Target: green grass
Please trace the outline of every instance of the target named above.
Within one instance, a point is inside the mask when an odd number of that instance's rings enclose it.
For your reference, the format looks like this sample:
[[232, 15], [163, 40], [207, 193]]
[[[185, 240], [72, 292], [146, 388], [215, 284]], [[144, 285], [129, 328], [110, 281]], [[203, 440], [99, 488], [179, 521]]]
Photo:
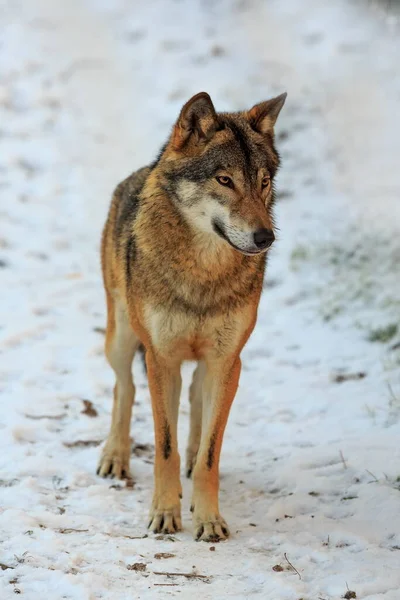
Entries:
[[376, 342], [385, 343], [389, 341], [397, 334], [398, 330], [398, 324], [392, 323], [386, 326], [375, 329], [370, 332], [368, 336], [368, 340], [372, 342]]

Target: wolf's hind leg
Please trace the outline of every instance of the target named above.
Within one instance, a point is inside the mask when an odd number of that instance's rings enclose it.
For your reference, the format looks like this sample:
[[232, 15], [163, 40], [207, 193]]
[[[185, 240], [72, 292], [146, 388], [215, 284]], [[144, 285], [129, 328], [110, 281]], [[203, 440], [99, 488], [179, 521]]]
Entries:
[[107, 292], [107, 327], [105, 348], [108, 361], [115, 373], [116, 379], [114, 394], [111, 429], [99, 463], [97, 473], [103, 477], [112, 476], [110, 477], [125, 478], [130, 477], [129, 467], [130, 457], [130, 424], [135, 392], [132, 375], [132, 361], [140, 342], [130, 325], [126, 308], [119, 299], [115, 299]]
[[205, 362], [201, 361], [194, 372], [189, 394], [190, 406], [190, 430], [188, 444], [186, 454], [186, 474], [188, 478], [190, 478], [195, 465], [200, 443], [202, 426], [202, 403], [203, 383], [206, 370]]

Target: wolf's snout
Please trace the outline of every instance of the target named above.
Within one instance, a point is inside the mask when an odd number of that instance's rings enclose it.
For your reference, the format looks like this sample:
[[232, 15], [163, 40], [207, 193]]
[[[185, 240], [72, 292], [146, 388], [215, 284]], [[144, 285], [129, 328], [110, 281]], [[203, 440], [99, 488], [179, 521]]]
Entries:
[[273, 231], [268, 229], [262, 228], [264, 229], [260, 229], [253, 234], [254, 243], [259, 250], [264, 249], [272, 245], [275, 239]]

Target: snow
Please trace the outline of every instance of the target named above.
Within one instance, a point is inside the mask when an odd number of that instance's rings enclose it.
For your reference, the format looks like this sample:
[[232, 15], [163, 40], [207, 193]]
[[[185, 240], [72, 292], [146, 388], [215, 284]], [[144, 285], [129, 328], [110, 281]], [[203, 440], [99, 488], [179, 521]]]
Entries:
[[[243, 1], [131, 3], [125, 0], [72, 0], [67, 3], [38, 0], [23, 3], [2, 0], [0, 118], [1, 263], [0, 478], [0, 563], [11, 568], [0, 571], [0, 598], [7, 600], [19, 592], [26, 600], [50, 599], [265, 598], [272, 600], [337, 600], [351, 590], [364, 600], [398, 600], [400, 592], [400, 445], [400, 330], [385, 342], [381, 331], [399, 324], [400, 207], [399, 198], [400, 115], [399, 18], [384, 3]], [[133, 365], [138, 391], [132, 426], [134, 489], [95, 476], [100, 447], [109, 430], [113, 376], [103, 357], [104, 302], [98, 255], [100, 233], [113, 187], [132, 170], [152, 160], [184, 101], [202, 88], [209, 92], [219, 110], [239, 109], [286, 90], [289, 94], [276, 131], [284, 165], [279, 176], [278, 239], [271, 253], [257, 327], [244, 352], [241, 382], [226, 433], [221, 464], [221, 509], [234, 535], [214, 548], [192, 540], [189, 506], [191, 483], [183, 478], [183, 532], [171, 538], [143, 537], [152, 489], [153, 433], [149, 394], [140, 363]], [[180, 445], [184, 455], [188, 423], [187, 389], [192, 366], [185, 367], [180, 424]], [[83, 414], [83, 398], [92, 402], [98, 416]], [[160, 571], [203, 575], [207, 578], [159, 575]], [[337, 383], [337, 375], [366, 375]], [[136, 563], [146, 564], [145, 571], [127, 569]], [[175, 556], [156, 559], [159, 552]], [[369, 341], [374, 331], [381, 341]]]

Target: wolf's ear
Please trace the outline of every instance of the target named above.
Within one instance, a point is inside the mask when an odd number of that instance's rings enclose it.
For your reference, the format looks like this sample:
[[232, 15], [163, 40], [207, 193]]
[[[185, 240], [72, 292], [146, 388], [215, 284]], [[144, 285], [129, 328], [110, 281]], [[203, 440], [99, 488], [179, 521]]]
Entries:
[[254, 130], [264, 134], [272, 130], [280, 112], [285, 102], [287, 96], [286, 92], [278, 96], [269, 100], [257, 104], [246, 113], [246, 116]]
[[177, 122], [174, 127], [172, 138], [174, 149], [179, 150], [185, 143], [191, 135], [195, 136], [196, 141], [206, 141], [210, 139], [217, 129], [218, 123], [216, 112], [210, 97], [206, 92], [200, 92], [191, 98], [183, 107]]

